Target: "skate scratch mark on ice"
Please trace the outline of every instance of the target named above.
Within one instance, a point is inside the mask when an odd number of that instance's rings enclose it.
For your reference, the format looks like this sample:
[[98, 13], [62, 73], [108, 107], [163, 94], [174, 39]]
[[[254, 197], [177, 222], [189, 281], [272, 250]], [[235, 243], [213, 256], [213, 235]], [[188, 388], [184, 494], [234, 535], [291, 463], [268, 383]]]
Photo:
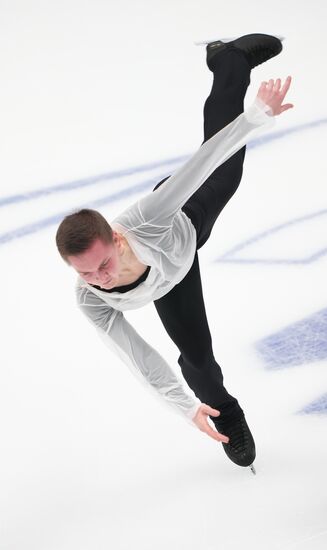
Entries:
[[311, 264], [327, 254], [327, 247], [321, 249], [315, 252], [306, 258], [290, 259], [271, 259], [249, 258], [240, 258], [234, 257], [235, 254], [260, 241], [274, 234], [289, 228], [289, 227], [301, 224], [319, 217], [327, 215], [327, 209], [325, 209], [317, 212], [288, 221], [282, 224], [278, 225], [258, 234], [234, 247], [215, 260], [217, 262], [222, 263], [255, 264], [280, 265], [303, 264]]
[[[301, 545], [308, 542], [327, 534], [327, 530], [326, 530], [312, 536], [303, 538], [298, 540], [298, 541], [292, 543], [286, 547], [285, 546], [281, 547], [280, 546], [280, 550], [295, 550]], [[309, 548], [306, 546], [301, 548], [303, 548], [303, 550], [307, 550]]]
[[[172, 170], [136, 185], [134, 184], [120, 192], [105, 196], [94, 201], [91, 200], [84, 204], [79, 204], [74, 207], [50, 217], [36, 221], [30, 224], [13, 229], [0, 235], [0, 245], [26, 236], [40, 231], [46, 228], [58, 224], [68, 214], [78, 209], [87, 207], [94, 208], [117, 201], [141, 192], [150, 190], [157, 182], [171, 174]], [[0, 199], [0, 207], [6, 206], [8, 207], [12, 204], [29, 201], [48, 195], [70, 191], [106, 182], [108, 180], [123, 177], [174, 163], [179, 163], [176, 168], [190, 157], [188, 156], [183, 156], [159, 162], [100, 175], [94, 177], [61, 184], [24, 193], [23, 194], [10, 196]], [[248, 148], [252, 148], [260, 146], [293, 133], [299, 133], [312, 128], [323, 125], [327, 123], [327, 119], [322, 119], [312, 122], [296, 126], [283, 131], [266, 135], [249, 143]]]

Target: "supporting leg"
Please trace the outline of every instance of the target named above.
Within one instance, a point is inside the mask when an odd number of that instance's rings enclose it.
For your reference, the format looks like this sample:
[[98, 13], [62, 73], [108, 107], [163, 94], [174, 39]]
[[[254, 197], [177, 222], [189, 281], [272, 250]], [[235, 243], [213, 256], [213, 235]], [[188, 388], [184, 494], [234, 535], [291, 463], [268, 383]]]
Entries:
[[203, 297], [198, 258], [196, 253], [193, 265], [183, 280], [177, 285], [165, 296], [154, 302], [156, 308], [160, 318], [167, 332], [180, 351], [180, 356], [178, 360], [184, 378], [189, 386], [201, 401], [215, 408], [225, 408], [231, 414], [238, 415], [242, 412], [235, 398], [228, 393], [223, 384], [223, 376], [219, 365], [214, 358], [212, 347], [212, 341], [207, 319]]

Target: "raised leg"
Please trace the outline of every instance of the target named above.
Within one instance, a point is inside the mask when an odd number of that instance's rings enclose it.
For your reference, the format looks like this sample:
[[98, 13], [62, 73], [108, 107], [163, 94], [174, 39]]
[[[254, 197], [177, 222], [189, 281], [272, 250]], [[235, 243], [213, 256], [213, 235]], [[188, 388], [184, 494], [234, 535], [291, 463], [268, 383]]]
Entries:
[[[217, 54], [213, 68], [213, 86], [204, 106], [204, 141], [207, 140], [241, 114], [244, 108], [244, 99], [247, 88], [250, 82], [250, 67], [246, 58], [243, 53], [235, 48], [226, 50]], [[215, 222], [220, 213], [238, 187], [242, 176], [245, 151], [245, 146], [222, 165], [218, 167], [183, 207], [183, 211], [190, 217], [197, 232], [197, 249], [201, 248], [209, 237]]]

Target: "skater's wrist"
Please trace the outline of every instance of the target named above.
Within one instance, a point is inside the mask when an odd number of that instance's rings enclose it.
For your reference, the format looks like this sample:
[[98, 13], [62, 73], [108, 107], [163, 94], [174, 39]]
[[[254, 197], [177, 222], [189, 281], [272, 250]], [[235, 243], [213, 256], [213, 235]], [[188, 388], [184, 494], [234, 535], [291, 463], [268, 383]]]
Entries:
[[270, 116], [274, 116], [274, 114], [272, 108], [259, 97], [257, 96], [254, 102], [254, 104], [259, 110], [263, 112], [267, 115]]
[[195, 427], [194, 420], [199, 409], [202, 403], [201, 402], [201, 401], [196, 399], [192, 408], [189, 409], [185, 414], [187, 420]]
[[272, 110], [269, 105], [265, 104], [260, 98], [256, 97], [254, 103], [244, 111], [244, 115], [247, 121], [253, 126], [258, 127], [267, 125], [272, 126], [275, 122], [275, 118]]

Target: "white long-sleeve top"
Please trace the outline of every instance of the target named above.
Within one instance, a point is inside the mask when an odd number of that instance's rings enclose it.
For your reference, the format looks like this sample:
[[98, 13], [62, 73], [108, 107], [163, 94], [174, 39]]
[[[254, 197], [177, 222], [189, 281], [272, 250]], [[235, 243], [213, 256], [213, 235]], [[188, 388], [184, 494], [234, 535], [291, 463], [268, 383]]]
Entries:
[[191, 221], [181, 209], [186, 202], [218, 166], [222, 164], [258, 133], [274, 124], [274, 119], [268, 106], [257, 100], [243, 113], [203, 144], [184, 166], [168, 179], [154, 192], [150, 192], [128, 208], [111, 223], [112, 227], [126, 238], [135, 255], [141, 263], [151, 267], [147, 278], [135, 288], [123, 293], [114, 291], [109, 293], [93, 287], [78, 276], [76, 292], [78, 306], [97, 330], [106, 345], [120, 357], [137, 377], [151, 390], [178, 413], [182, 414], [191, 424], [200, 404], [199, 400], [185, 391], [183, 381], [178, 378], [162, 356], [141, 337], [124, 317], [123, 311], [138, 308], [165, 295], [184, 278], [192, 265], [196, 250], [196, 231]]

